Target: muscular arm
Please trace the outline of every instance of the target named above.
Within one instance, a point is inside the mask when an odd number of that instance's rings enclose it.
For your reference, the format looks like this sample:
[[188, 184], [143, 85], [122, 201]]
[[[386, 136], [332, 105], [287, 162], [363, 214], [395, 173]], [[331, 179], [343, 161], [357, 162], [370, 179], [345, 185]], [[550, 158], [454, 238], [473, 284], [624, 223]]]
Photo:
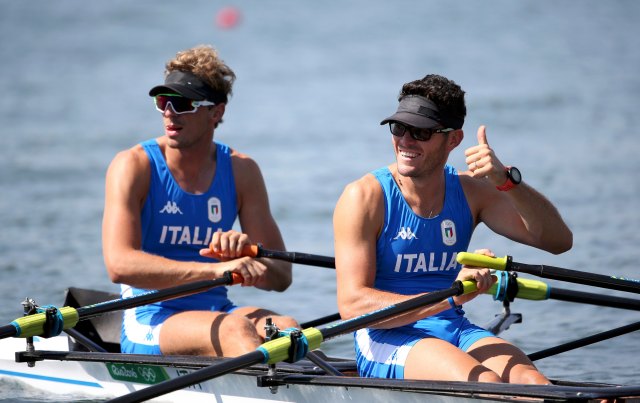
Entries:
[[240, 271], [241, 268], [231, 266], [230, 262], [205, 264], [196, 262], [180, 262], [144, 252], [141, 248], [141, 223], [140, 214], [149, 187], [150, 175], [150, 168], [148, 160], [141, 146], [137, 146], [118, 154], [109, 166], [106, 177], [105, 202], [102, 229], [103, 254], [107, 272], [114, 283], [125, 283], [139, 288], [158, 289], [174, 286], [199, 280], [220, 278], [226, 270]]
[[[418, 296], [416, 295], [405, 295], [374, 289], [376, 266], [376, 239], [383, 225], [384, 211], [382, 191], [373, 175], [369, 175], [347, 186], [336, 206], [333, 217], [337, 284], [337, 300], [341, 316], [346, 319], [358, 316]], [[404, 325], [450, 308], [449, 303], [446, 301], [418, 309], [379, 324], [378, 328], [390, 328]]]
[[503, 165], [488, 145], [484, 125], [478, 129], [478, 140], [479, 144], [466, 150], [467, 164], [474, 170], [460, 174], [463, 187], [477, 222], [484, 222], [491, 230], [508, 238], [555, 254], [563, 253], [571, 248], [573, 240], [572, 233], [553, 204], [539, 192], [524, 182], [507, 192], [498, 191], [495, 187], [504, 183], [506, 176]]
[[[245, 155], [234, 152], [232, 159], [236, 188], [238, 196], [239, 218], [242, 232], [248, 235], [252, 243], [261, 243], [266, 249], [285, 250], [285, 245], [279, 229], [271, 213], [268, 196], [264, 180], [260, 170], [256, 162]], [[280, 260], [261, 258], [260, 261], [268, 267], [265, 275], [259, 278], [254, 286], [266, 290], [285, 291], [292, 282], [292, 273], [291, 264]]]

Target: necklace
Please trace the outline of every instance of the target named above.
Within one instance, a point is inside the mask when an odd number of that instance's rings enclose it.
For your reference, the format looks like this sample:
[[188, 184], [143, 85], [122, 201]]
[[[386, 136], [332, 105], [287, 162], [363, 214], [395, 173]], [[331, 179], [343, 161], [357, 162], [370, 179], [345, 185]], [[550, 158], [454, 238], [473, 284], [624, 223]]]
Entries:
[[[397, 178], [395, 175], [393, 176], [398, 186], [398, 187], [402, 189], [403, 188], [403, 184], [401, 178], [398, 176]], [[431, 209], [428, 216], [425, 218], [430, 219], [433, 217], [433, 213], [434, 209], [432, 207]], [[415, 213], [418, 214], [418, 212]]]

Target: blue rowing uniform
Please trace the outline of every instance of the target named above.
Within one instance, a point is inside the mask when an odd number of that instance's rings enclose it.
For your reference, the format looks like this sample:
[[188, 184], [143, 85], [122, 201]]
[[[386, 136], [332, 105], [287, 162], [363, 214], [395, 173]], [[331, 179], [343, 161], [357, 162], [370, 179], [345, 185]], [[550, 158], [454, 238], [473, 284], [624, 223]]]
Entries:
[[[199, 250], [208, 246], [214, 232], [218, 230], [227, 231], [231, 229], [237, 217], [236, 191], [231, 162], [231, 149], [224, 144], [216, 143], [216, 170], [214, 178], [206, 193], [197, 195], [185, 192], [174, 179], [156, 140], [152, 139], [141, 143], [149, 159], [151, 170], [150, 186], [141, 214], [142, 240], [142, 251], [180, 261], [192, 261], [211, 262], [210, 258], [199, 256]], [[204, 310], [228, 312], [236, 308], [227, 296], [227, 288], [217, 287], [208, 291], [180, 298], [152, 304], [125, 311], [121, 335], [121, 350], [126, 353], [161, 354], [159, 346], [159, 334], [162, 323], [170, 316], [181, 311], [196, 310]], [[149, 291], [122, 284], [121, 289], [122, 298], [131, 297]]]
[[[467, 250], [473, 230], [473, 219], [456, 170], [447, 164], [444, 169], [445, 181], [445, 197], [442, 211], [436, 217], [426, 218], [415, 214], [404, 198], [389, 169], [385, 167], [372, 172], [381, 185], [384, 195], [385, 216], [382, 231], [376, 244], [376, 267], [375, 288], [404, 295], [410, 295], [450, 288], [455, 280], [461, 268], [456, 260], [457, 252]], [[410, 350], [419, 340], [429, 337], [436, 337], [447, 341], [466, 351], [470, 345], [482, 338], [494, 335], [470, 322], [464, 317], [464, 310], [452, 308], [413, 323], [393, 329], [361, 329], [355, 333], [356, 358], [359, 372], [362, 377], [404, 378], [404, 363]]]

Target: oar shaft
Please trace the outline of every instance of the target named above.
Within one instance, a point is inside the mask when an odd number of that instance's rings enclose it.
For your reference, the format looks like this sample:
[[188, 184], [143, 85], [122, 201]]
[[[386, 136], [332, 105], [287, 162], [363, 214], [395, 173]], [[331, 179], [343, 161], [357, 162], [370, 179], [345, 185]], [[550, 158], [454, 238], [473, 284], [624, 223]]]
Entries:
[[479, 267], [485, 267], [499, 270], [510, 271], [515, 271], [534, 275], [545, 278], [565, 281], [580, 284], [636, 293], [640, 293], [640, 281], [638, 280], [579, 271], [544, 265], [533, 265], [513, 262], [511, 256], [500, 257], [493, 257], [465, 252], [460, 252], [457, 256], [457, 261], [462, 264]]
[[17, 330], [13, 325], [9, 324], [8, 325], [4, 325], [0, 327], [0, 339], [8, 338], [9, 337], [13, 337], [17, 334]]
[[242, 277], [236, 273], [226, 272], [222, 278], [213, 280], [206, 280], [182, 285], [161, 290], [153, 291], [127, 298], [118, 299], [78, 308], [66, 307], [59, 308], [52, 316], [48, 316], [49, 311], [21, 317], [7, 325], [0, 327], [0, 339], [8, 337], [26, 337], [46, 335], [52, 327], [58, 330], [64, 330], [74, 327], [79, 320], [89, 319], [103, 313], [132, 308], [155, 302], [171, 299], [200, 292], [218, 286], [236, 284], [242, 282]]
[[259, 252], [257, 257], [261, 257], [277, 259], [299, 264], [311, 265], [328, 268], [335, 268], [335, 259], [332, 257], [296, 252], [289, 252], [269, 250], [259, 247]]
[[[517, 287], [517, 294], [514, 296], [519, 299], [538, 300], [545, 300], [552, 299], [570, 302], [581, 303], [616, 308], [640, 311], [640, 300], [636, 299], [619, 297], [579, 291], [570, 290], [552, 287], [541, 281], [521, 278], [513, 279], [510, 277], [508, 280], [493, 284], [485, 293], [494, 295], [494, 299], [504, 300], [504, 298], [495, 298], [500, 294], [499, 288], [505, 285], [508, 291], [513, 287]], [[509, 293], [505, 290], [503, 294], [507, 295]]]
[[320, 330], [324, 340], [344, 334], [349, 333], [361, 328], [373, 325], [381, 320], [390, 318], [424, 306], [436, 303], [449, 297], [474, 291], [477, 289], [474, 282], [467, 281], [461, 282], [457, 280], [451, 288], [432, 292], [427, 294], [404, 301], [400, 303], [347, 320], [329, 326]]
[[613, 296], [604, 296], [597, 294], [578, 291], [569, 290], [554, 288], [550, 288], [549, 299], [553, 299], [570, 302], [583, 303], [600, 306], [632, 310], [640, 311], [640, 300]]
[[[335, 268], [335, 260], [333, 257], [297, 252], [271, 250], [266, 249], [259, 244], [252, 245], [246, 245], [242, 251], [242, 256], [257, 258], [270, 258], [298, 264], [302, 264], [330, 268]], [[211, 253], [219, 259], [223, 257], [220, 253], [216, 252], [211, 249]]]
[[640, 322], [636, 322], [631, 324], [596, 334], [580, 339], [565, 343], [561, 345], [529, 354], [528, 357], [533, 361], [545, 358], [554, 355], [585, 346], [609, 339], [635, 331], [640, 330]]
[[165, 289], [151, 291], [128, 298], [116, 299], [82, 307], [77, 309], [80, 319], [88, 319], [107, 312], [111, 312], [115, 310], [124, 310], [166, 300], [173, 299], [205, 291], [211, 288], [239, 283], [243, 280], [237, 274], [226, 272], [223, 277], [212, 280], [205, 280], [181, 285]]
[[519, 272], [536, 275], [540, 277], [586, 285], [616, 290], [636, 293], [640, 293], [640, 283], [623, 278], [573, 270], [551, 266], [543, 265], [532, 265], [515, 262], [510, 262], [507, 269]]
[[329, 315], [319, 318], [303, 323], [300, 324], [300, 327], [304, 329], [305, 328], [314, 327], [322, 325], [336, 321], [341, 319], [341, 317], [339, 313], [336, 313]]
[[261, 351], [256, 350], [236, 358], [224, 361], [219, 364], [213, 365], [181, 376], [173, 379], [169, 382], [161, 383], [151, 386], [108, 401], [115, 403], [132, 403], [145, 401], [201, 382], [207, 379], [223, 375], [249, 366], [258, 364], [263, 362], [264, 356]]

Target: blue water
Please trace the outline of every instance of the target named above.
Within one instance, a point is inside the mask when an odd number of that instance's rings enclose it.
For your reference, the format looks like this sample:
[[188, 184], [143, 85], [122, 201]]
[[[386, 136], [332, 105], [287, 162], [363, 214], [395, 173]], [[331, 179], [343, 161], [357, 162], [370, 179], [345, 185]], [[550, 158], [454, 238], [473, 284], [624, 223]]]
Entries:
[[[395, 110], [397, 93], [403, 83], [435, 72], [452, 78], [466, 90], [468, 110], [464, 141], [449, 161], [463, 170], [463, 150], [474, 144], [477, 126], [487, 124], [488, 140], [502, 161], [519, 167], [527, 181], [554, 202], [574, 232], [574, 249], [559, 257], [508, 241], [480, 227], [470, 248], [488, 247], [519, 262], [548, 264], [577, 270], [639, 278], [640, 173], [640, 46], [640, 3], [630, 0], [594, 1], [467, 1], [321, 2], [251, 1], [226, 3], [201, 1], [177, 2], [113, 0], [104, 2], [4, 0], [0, 17], [0, 120], [2, 131], [0, 153], [0, 317], [5, 323], [21, 315], [21, 301], [28, 295], [41, 304], [59, 304], [68, 285], [115, 291], [106, 274], [101, 255], [100, 233], [105, 169], [117, 151], [162, 133], [161, 121], [146, 92], [162, 80], [164, 63], [182, 49], [204, 43], [214, 45], [239, 77], [223, 123], [215, 137], [258, 160], [270, 192], [271, 206], [290, 250], [333, 255], [331, 215], [343, 186], [393, 159], [388, 130], [378, 122]], [[524, 321], [502, 335], [531, 352], [639, 320], [636, 312], [551, 301], [517, 301], [512, 308], [524, 314]], [[632, 334], [536, 362], [547, 375], [555, 378], [640, 384], [638, 334]], [[334, 275], [331, 270], [296, 265], [294, 285], [283, 295], [247, 289], [231, 290], [237, 302], [261, 305], [308, 320], [336, 311]], [[485, 323], [501, 308], [487, 295], [464, 307], [475, 322]], [[216, 13], [232, 4], [242, 13], [241, 23], [227, 31], [214, 24]], [[350, 336], [328, 342], [322, 347], [329, 353], [351, 357]], [[630, 294], [550, 281], [553, 286], [635, 297]], [[19, 395], [0, 386], [0, 399], [21, 400]]]

